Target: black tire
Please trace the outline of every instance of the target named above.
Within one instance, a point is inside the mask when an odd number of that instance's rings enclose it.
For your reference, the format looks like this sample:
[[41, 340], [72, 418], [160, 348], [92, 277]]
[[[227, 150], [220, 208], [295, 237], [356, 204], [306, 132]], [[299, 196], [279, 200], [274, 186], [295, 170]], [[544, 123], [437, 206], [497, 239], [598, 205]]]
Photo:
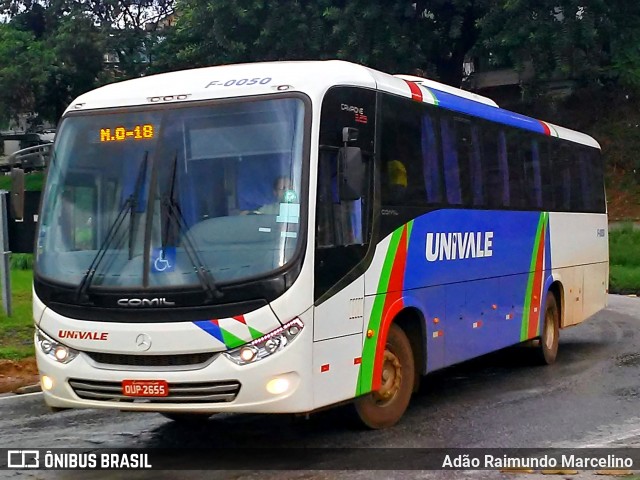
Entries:
[[177, 423], [182, 424], [196, 424], [206, 422], [212, 414], [202, 413], [194, 413], [166, 412], [160, 412], [163, 416]]
[[409, 340], [404, 332], [399, 326], [392, 324], [388, 333], [384, 355], [383, 376], [381, 389], [358, 398], [355, 402], [355, 410], [360, 421], [367, 427], [373, 429], [379, 429], [391, 427], [399, 421], [407, 408], [412, 394], [415, 380], [415, 371], [414, 358]]
[[559, 340], [559, 310], [556, 298], [553, 292], [549, 291], [547, 295], [544, 313], [544, 317], [541, 335], [539, 338], [539, 345], [537, 348], [537, 359], [542, 364], [549, 365], [554, 363], [557, 357]]

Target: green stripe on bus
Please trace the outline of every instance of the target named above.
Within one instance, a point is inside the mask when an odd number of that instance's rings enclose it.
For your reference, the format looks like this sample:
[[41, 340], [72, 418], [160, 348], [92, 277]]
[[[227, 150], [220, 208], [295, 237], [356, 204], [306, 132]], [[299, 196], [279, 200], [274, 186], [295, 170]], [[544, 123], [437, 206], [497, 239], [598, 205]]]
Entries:
[[222, 334], [224, 341], [225, 345], [229, 348], [235, 348], [244, 344], [247, 342], [234, 335], [228, 331], [221, 328], [220, 330]]
[[356, 395], [370, 391], [372, 383], [372, 379], [376, 348], [379, 331], [378, 331], [382, 318], [382, 314], [392, 269], [402, 234], [405, 227], [403, 226], [392, 233], [382, 270], [368, 325], [367, 330], [372, 329], [376, 333], [370, 338], [365, 335], [362, 357], [358, 378]]
[[434, 105], [437, 106], [439, 105], [439, 102], [437, 98], [433, 92], [428, 88], [426, 86], [422, 85], [422, 86], [429, 94], [432, 100]]
[[255, 329], [250, 326], [248, 326], [249, 330], [251, 335], [254, 340], [264, 336], [264, 333], [262, 333], [259, 331]]
[[522, 324], [521, 327], [521, 336], [520, 340], [523, 341], [527, 340], [530, 317], [530, 310], [534, 280], [535, 277], [536, 263], [541, 240], [541, 235], [546, 216], [544, 212], [540, 214], [540, 215], [535, 237], [534, 242], [530, 265], [529, 274], [525, 296], [524, 303]]

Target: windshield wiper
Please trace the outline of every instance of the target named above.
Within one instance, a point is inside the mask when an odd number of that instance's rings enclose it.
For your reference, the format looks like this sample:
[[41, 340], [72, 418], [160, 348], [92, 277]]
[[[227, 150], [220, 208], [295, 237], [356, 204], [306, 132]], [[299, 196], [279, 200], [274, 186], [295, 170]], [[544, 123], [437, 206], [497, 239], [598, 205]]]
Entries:
[[109, 229], [102, 244], [93, 259], [76, 290], [76, 301], [84, 301], [88, 300], [86, 293], [90, 286], [98, 267], [115, 237], [126, 217], [129, 210], [130, 220], [138, 206], [138, 198], [143, 184], [148, 162], [148, 151], [145, 151], [144, 157], [139, 168], [134, 190], [130, 196], [126, 199]]
[[178, 156], [176, 152], [173, 161], [170, 188], [169, 193], [162, 196], [161, 203], [168, 214], [163, 234], [161, 250], [164, 258], [165, 250], [168, 242], [169, 230], [172, 218], [178, 226], [178, 232], [182, 234], [184, 250], [187, 254], [201, 285], [205, 291], [209, 301], [223, 296], [222, 292], [217, 288], [215, 279], [198, 254], [197, 250], [194, 246], [192, 239], [188, 232], [188, 228], [181, 212], [174, 198], [175, 194], [175, 187], [177, 175], [177, 160]]

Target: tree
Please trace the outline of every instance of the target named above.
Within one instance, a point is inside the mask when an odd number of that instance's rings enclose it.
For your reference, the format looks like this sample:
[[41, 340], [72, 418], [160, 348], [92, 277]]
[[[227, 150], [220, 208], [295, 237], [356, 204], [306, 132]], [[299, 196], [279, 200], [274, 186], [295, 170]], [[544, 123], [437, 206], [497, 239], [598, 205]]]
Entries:
[[511, 65], [521, 69], [526, 62], [531, 62], [535, 73], [534, 84], [553, 79], [573, 79], [580, 85], [600, 85], [604, 82], [620, 81], [624, 84], [640, 86], [640, 4], [623, 0], [543, 0], [534, 2], [521, 0], [502, 1], [502, 8], [492, 10], [478, 21], [482, 34], [479, 44], [474, 49], [476, 54], [486, 57], [497, 66]]
[[92, 37], [97, 39], [96, 32], [102, 37], [100, 43], [104, 51], [100, 54], [114, 54], [118, 61], [117, 76], [126, 78], [139, 76], [145, 72], [149, 63], [151, 50], [156, 38], [156, 31], [165, 19], [173, 14], [174, 0], [0, 0], [0, 12], [10, 16], [15, 22], [19, 18], [23, 18], [23, 23], [36, 24], [34, 20], [44, 16], [45, 32], [52, 35], [58, 24], [66, 19], [78, 19], [91, 22], [97, 31], [92, 32]]
[[167, 32], [167, 36], [156, 51], [156, 70], [164, 70], [216, 64], [223, 64], [262, 60], [296, 60], [326, 57], [327, 26], [322, 17], [322, 2], [287, 0], [280, 2], [268, 2], [264, 0], [237, 0], [205, 2], [197, 0], [185, 0], [178, 4], [179, 17], [174, 28]]
[[160, 59], [155, 68], [162, 70], [194, 66], [254, 61], [339, 58], [352, 61], [391, 72], [413, 73], [417, 68], [454, 85], [459, 85], [462, 77], [462, 60], [477, 38], [476, 18], [484, 12], [488, 0], [423, 0], [418, 2], [407, 0], [384, 1], [380, 0], [291, 0], [275, 3], [264, 0], [218, 0], [207, 2], [196, 0], [184, 0], [177, 5], [180, 15], [175, 28], [169, 34], [158, 50]]
[[46, 79], [44, 83], [45, 93], [38, 98], [37, 105], [38, 112], [46, 118], [55, 120], [60, 117], [69, 103], [77, 96], [97, 86], [99, 75], [103, 69], [103, 60], [104, 46], [103, 39], [91, 19], [83, 15], [69, 15], [62, 18], [58, 23], [56, 30], [46, 38], [45, 42], [52, 55], [52, 61], [46, 68]]
[[38, 41], [32, 33], [20, 31], [10, 24], [0, 24], [0, 111], [9, 116], [13, 116], [23, 112], [30, 112], [36, 110], [37, 100], [44, 92], [44, 86], [47, 76], [47, 72], [44, 66], [50, 64], [52, 57], [51, 52], [45, 48], [42, 42]]

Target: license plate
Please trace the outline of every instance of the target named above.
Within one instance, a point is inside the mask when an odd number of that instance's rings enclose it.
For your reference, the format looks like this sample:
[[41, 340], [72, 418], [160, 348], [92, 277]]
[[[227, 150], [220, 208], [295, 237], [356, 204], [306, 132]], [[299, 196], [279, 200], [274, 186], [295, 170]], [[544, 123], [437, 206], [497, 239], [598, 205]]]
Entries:
[[139, 397], [165, 397], [169, 395], [169, 390], [167, 382], [163, 380], [122, 380], [122, 392], [124, 396]]

